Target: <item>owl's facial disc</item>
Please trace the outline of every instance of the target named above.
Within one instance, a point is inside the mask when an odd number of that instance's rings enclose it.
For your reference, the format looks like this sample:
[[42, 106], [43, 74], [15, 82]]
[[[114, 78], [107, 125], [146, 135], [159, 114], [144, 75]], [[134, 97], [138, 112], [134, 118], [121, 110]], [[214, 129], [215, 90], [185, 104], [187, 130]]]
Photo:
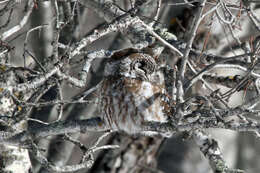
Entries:
[[137, 77], [139, 77], [143, 79], [148, 80], [147, 71], [146, 71], [144, 63], [140, 62], [138, 62], [134, 64], [134, 69], [136, 73]]
[[134, 70], [138, 78], [139, 76], [140, 78], [145, 80], [149, 80], [151, 74], [154, 72], [155, 66], [154, 62], [152, 60], [145, 58], [142, 58], [135, 60], [132, 65], [133, 69], [131, 70]]

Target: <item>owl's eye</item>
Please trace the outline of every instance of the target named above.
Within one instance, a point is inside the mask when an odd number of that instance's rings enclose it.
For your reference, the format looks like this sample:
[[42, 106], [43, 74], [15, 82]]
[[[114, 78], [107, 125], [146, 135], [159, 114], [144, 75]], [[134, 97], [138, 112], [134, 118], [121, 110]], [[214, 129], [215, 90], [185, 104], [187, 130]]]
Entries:
[[146, 63], [143, 61], [138, 61], [135, 63], [135, 67], [140, 69], [144, 71], [146, 71]]
[[150, 74], [154, 72], [154, 68], [155, 68], [153, 63], [150, 61], [146, 59], [139, 59], [134, 62], [133, 63], [133, 69], [136, 71], [141, 71], [145, 74]]
[[133, 62], [131, 66], [132, 66], [131, 74], [132, 73], [134, 73], [136, 76], [137, 77], [141, 78], [143, 80], [148, 80], [149, 82], [150, 76], [154, 71], [155, 69], [155, 63], [151, 60], [147, 58], [139, 58], [137, 59]]

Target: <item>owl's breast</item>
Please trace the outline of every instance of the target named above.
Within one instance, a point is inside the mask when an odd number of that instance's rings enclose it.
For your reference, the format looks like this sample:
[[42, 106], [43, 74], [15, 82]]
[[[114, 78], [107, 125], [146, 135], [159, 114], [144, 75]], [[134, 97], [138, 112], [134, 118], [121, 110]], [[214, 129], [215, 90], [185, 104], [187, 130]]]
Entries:
[[144, 81], [142, 81], [139, 86], [138, 90], [137, 91], [132, 93], [137, 108], [139, 112], [142, 116], [145, 122], [153, 121], [160, 122], [166, 122], [168, 118], [167, 117], [166, 113], [167, 111], [165, 105], [166, 101], [165, 96], [165, 90], [160, 86], [150, 82]]
[[101, 104], [102, 112], [104, 115], [104, 120], [114, 129], [122, 130], [132, 134], [133, 133], [137, 133], [140, 129], [141, 125], [146, 122], [152, 121], [159, 122], [167, 122], [168, 119], [167, 114], [168, 110], [167, 103], [167, 99], [165, 96], [165, 92], [163, 88], [147, 81], [142, 81], [137, 79], [127, 78], [111, 78], [103, 81], [101, 95]]

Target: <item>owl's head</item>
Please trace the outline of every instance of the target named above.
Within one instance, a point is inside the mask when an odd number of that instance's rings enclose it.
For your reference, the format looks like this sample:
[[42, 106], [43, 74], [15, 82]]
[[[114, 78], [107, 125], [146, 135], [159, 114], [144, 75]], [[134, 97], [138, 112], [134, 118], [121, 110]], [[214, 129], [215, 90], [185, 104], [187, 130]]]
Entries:
[[111, 59], [107, 64], [105, 68], [105, 76], [123, 77], [127, 77], [132, 78], [144, 80], [149, 80], [151, 76], [155, 71], [156, 67], [156, 63], [153, 57], [147, 54], [143, 53], [135, 53], [131, 52], [130, 54], [114, 59], [116, 58]]

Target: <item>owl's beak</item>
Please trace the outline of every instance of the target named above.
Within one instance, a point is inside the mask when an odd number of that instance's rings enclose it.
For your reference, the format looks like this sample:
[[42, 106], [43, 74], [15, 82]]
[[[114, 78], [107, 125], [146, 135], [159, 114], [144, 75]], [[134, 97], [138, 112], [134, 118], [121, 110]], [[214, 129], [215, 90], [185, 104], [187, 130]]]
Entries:
[[145, 80], [150, 81], [150, 75], [146, 73], [144, 75]]
[[150, 75], [143, 71], [139, 71], [141, 72], [137, 75], [143, 80], [149, 81], [150, 77]]

